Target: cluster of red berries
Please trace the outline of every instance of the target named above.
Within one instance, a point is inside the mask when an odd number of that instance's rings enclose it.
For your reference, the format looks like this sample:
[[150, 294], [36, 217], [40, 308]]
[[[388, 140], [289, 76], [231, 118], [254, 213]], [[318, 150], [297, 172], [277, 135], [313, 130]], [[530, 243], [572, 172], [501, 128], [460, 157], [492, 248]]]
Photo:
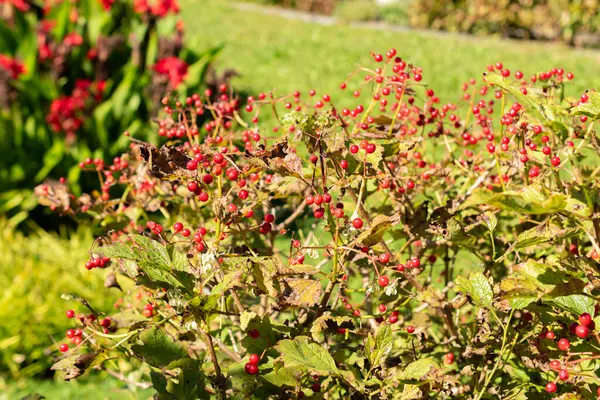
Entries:
[[[569, 328], [569, 331], [581, 339], [586, 339], [591, 331], [595, 329], [595, 324], [590, 313], [584, 313], [579, 316], [578, 321], [571, 324]], [[556, 359], [550, 361], [549, 365], [550, 369], [557, 372], [557, 376], [555, 380], [546, 384], [545, 388], [548, 393], [554, 393], [557, 389], [557, 380], [564, 381], [568, 380], [570, 376], [567, 368], [573, 362], [562, 362]], [[569, 352], [571, 344], [568, 338], [560, 338], [557, 343], [558, 350], [565, 352]], [[552, 331], [545, 331], [540, 334], [540, 338], [544, 339], [555, 340], [555, 333]], [[598, 390], [598, 394], [600, 397], [600, 387]]]
[[85, 267], [88, 271], [89, 270], [96, 268], [105, 268], [109, 266], [110, 264], [110, 258], [97, 256], [93, 256], [85, 263]]

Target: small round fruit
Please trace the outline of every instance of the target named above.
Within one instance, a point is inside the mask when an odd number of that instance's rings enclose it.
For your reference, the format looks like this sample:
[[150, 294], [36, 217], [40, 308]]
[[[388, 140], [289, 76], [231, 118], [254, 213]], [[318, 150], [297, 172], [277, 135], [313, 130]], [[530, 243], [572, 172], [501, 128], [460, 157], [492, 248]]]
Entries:
[[66, 313], [67, 318], [74, 318], [75, 314], [74, 310], [67, 310]]
[[61, 344], [59, 347], [60, 352], [64, 353], [68, 351], [69, 350], [69, 346], [66, 344]]
[[455, 361], [454, 360], [455, 357], [453, 353], [448, 353], [444, 355], [444, 362], [447, 364], [451, 364]]
[[355, 218], [352, 222], [354, 228], [359, 229], [361, 229], [363, 227], [363, 223], [362, 219], [358, 218]]
[[552, 393], [556, 392], [557, 388], [557, 385], [553, 382], [548, 382], [545, 387], [545, 388], [548, 393]]
[[590, 314], [588, 313], [584, 313], [580, 315], [578, 320], [581, 325], [588, 326], [591, 324], [592, 320], [592, 318]]
[[388, 253], [381, 253], [378, 258], [381, 263], [385, 263], [389, 262], [390, 258], [390, 254]]
[[557, 345], [559, 350], [564, 351], [568, 351], [570, 347], [570, 343], [568, 339], [565, 338], [561, 338], [558, 342], [558, 344]]
[[384, 287], [386, 287], [389, 283], [389, 279], [387, 276], [383, 275], [379, 277], [378, 282], [379, 286], [383, 288]]
[[258, 338], [260, 336], [260, 332], [256, 329], [251, 329], [248, 333], [251, 338]]
[[589, 329], [587, 326], [583, 325], [578, 325], [575, 330], [575, 333], [577, 337], [582, 338], [582, 339], [587, 337], [589, 333]]
[[249, 361], [247, 361], [251, 364], [253, 364], [257, 365], [259, 363], [260, 359], [259, 355], [257, 354], [251, 354], [249, 357]]
[[246, 362], [244, 369], [247, 374], [252, 375], [256, 375], [258, 372], [258, 366], [249, 362], [247, 364]]
[[414, 333], [415, 329], [415, 327], [413, 326], [408, 326], [406, 329], [406, 331], [410, 334]]
[[569, 379], [569, 374], [567, 370], [563, 369], [559, 371], [558, 375], [559, 379], [564, 381]]

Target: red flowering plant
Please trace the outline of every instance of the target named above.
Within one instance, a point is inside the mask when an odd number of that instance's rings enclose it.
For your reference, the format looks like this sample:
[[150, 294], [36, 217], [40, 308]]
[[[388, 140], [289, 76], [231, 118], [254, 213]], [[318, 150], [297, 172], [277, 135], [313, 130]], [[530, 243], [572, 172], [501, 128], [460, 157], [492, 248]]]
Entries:
[[[208, 65], [220, 49], [215, 47], [199, 53], [184, 42], [184, 26], [178, 19], [179, 6], [175, 0], [156, 0], [125, 2], [86, 0], [74, 2], [65, 0], [40, 3], [31, 1], [3, 1], [0, 22], [0, 176], [2, 190], [31, 188], [31, 181], [41, 181], [47, 176], [70, 176], [73, 182], [78, 182], [79, 168], [68, 168], [75, 160], [88, 157], [111, 157], [124, 149], [126, 141], [118, 140], [118, 133], [127, 130], [133, 135], [148, 139], [148, 122], [156, 112], [156, 106], [164, 93], [176, 92], [183, 95], [202, 86]], [[5, 213], [4, 200], [14, 198], [15, 192], [0, 195], [0, 208]], [[35, 163], [30, 157], [36, 153]]]
[[[426, 71], [400, 58], [394, 48], [384, 54], [372, 54], [374, 65], [356, 70], [339, 88], [353, 91], [357, 102], [350, 108], [335, 108], [336, 96], [311, 90], [279, 97], [267, 92], [248, 98], [241, 116], [227, 86], [216, 102], [211, 93], [162, 99], [163, 111], [155, 130], [169, 140], [161, 148], [133, 139], [130, 151], [108, 162], [83, 160], [79, 166], [100, 178], [100, 191], [76, 197], [65, 183], [50, 182], [37, 187], [40, 201], [58, 212], [95, 221], [104, 231], [91, 247], [86, 269], [105, 274], [107, 285], [123, 295], [113, 310], [100, 310], [73, 292], [64, 295], [73, 325], [55, 345], [59, 359], [52, 369], [71, 380], [89, 371], [104, 370], [131, 387], [153, 387], [159, 399], [235, 398], [428, 399], [593, 399], [600, 395], [600, 337], [597, 332], [600, 286], [600, 206], [599, 187], [600, 144], [594, 124], [600, 119], [600, 94], [592, 90], [570, 98], [568, 87], [574, 75], [556, 67], [527, 78], [499, 63], [489, 66], [481, 79], [465, 83], [459, 102], [443, 103], [426, 84]], [[275, 115], [277, 126], [268, 131], [259, 120], [264, 112]]]

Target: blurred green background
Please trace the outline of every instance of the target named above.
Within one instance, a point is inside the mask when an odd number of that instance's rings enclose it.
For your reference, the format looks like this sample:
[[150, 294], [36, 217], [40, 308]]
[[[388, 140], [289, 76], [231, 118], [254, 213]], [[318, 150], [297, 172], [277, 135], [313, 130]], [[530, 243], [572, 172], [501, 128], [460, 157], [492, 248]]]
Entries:
[[[214, 64], [217, 72], [231, 67], [240, 74], [232, 81], [236, 90], [251, 94], [272, 90], [283, 95], [298, 89], [305, 94], [313, 88], [320, 94], [330, 94], [335, 105], [342, 107], [353, 103], [352, 91], [360, 88], [352, 85], [342, 92], [338, 85], [360, 65], [368, 63], [370, 51], [383, 53], [391, 47], [397, 48], [400, 57], [424, 68], [424, 83], [434, 90], [444, 103], [460, 101], [462, 83], [481, 74], [487, 65], [500, 61], [509, 69], [523, 71], [526, 76], [556, 67], [575, 73], [568, 92], [575, 96], [587, 89], [600, 87], [600, 52], [573, 48], [562, 36], [554, 38], [557, 42], [507, 40], [492, 36], [476, 37], [428, 31], [397, 30], [379, 26], [356, 26], [346, 22], [377, 19], [394, 23], [411, 24], [406, 9], [414, 3], [403, 1], [383, 6], [361, 0], [341, 2], [336, 10], [326, 10], [338, 17], [338, 23], [327, 25], [282, 17], [276, 9], [222, 0], [180, 0], [186, 37], [198, 58], [201, 51], [223, 47]], [[30, 194], [36, 179], [28, 179], [10, 186], [0, 183], [0, 280], [3, 289], [0, 302], [0, 400], [19, 398], [36, 391], [51, 399], [105, 399], [149, 398], [150, 391], [135, 391], [122, 383], [95, 378], [81, 382], [53, 382], [48, 368], [59, 355], [52, 339], [59, 339], [71, 325], [63, 313], [67, 305], [59, 296], [64, 292], [74, 292], [84, 297], [98, 309], [110, 311], [119, 294], [103, 287], [103, 272], [85, 270], [84, 263], [93, 240], [93, 227], [75, 226], [71, 221], [49, 219], [46, 212], [36, 211], [35, 218], [25, 212], [34, 208], [35, 203]], [[441, 15], [457, 15], [452, 10], [459, 2], [419, 1], [422, 5], [427, 3]], [[39, 153], [26, 153], [22, 161], [35, 171], [42, 169], [49, 158], [40, 158]], [[90, 149], [82, 148], [69, 159], [73, 162], [77, 156], [92, 155]], [[441, 29], [480, 33], [486, 30], [458, 29], [436, 26]], [[117, 137], [123, 128], [118, 122], [109, 133]], [[132, 107], [128, 118], [146, 118]], [[382, 11], [389, 8], [396, 17], [383, 17]], [[49, 168], [49, 175], [57, 178], [61, 172]], [[360, 16], [360, 8], [374, 15], [369, 17]], [[10, 145], [1, 148], [3, 156], [11, 151]], [[101, 156], [113, 155], [107, 147]], [[45, 149], [51, 148], [54, 136]], [[261, 0], [266, 4], [276, 0]], [[11, 134], [4, 130], [0, 136]]]

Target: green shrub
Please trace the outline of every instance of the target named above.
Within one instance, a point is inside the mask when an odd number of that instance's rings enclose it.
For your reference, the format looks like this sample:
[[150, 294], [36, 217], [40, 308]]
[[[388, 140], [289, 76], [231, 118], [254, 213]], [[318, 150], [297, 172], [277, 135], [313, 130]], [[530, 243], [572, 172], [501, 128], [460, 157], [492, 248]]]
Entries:
[[[177, 19], [178, 7], [176, 1], [160, 0], [147, 1], [83, 0], [52, 2], [42, 9], [37, 2], [3, 2], [0, 26], [0, 191], [30, 188], [48, 176], [65, 177], [78, 183], [79, 169], [72, 166], [87, 158], [111, 158], [127, 147], [127, 141], [118, 139], [123, 131], [129, 131], [131, 135], [156, 141], [156, 130], [150, 122], [163, 95], [175, 91], [181, 94], [198, 90], [202, 85], [209, 64], [219, 51], [219, 47], [199, 51], [198, 43], [184, 40], [184, 27]], [[0, 199], [0, 210], [8, 213], [7, 199]]]
[[[212, 106], [211, 121], [200, 126], [186, 98], [165, 98], [170, 108], [158, 120], [186, 133], [159, 148], [138, 141], [114, 163], [86, 168], [90, 174], [107, 174], [104, 193], [65, 197], [69, 190], [65, 183], [49, 182], [36, 187], [40, 201], [60, 213], [107, 226], [86, 262], [91, 274], [114, 271], [120, 281], [133, 281], [144, 297], [124, 301], [132, 306], [106, 314], [93, 311], [91, 301], [71, 295], [74, 320], [81, 334], [95, 338], [79, 346], [75, 336], [57, 346], [66, 355], [53, 366], [64, 378], [76, 378], [92, 367], [120, 376], [123, 370], [111, 360], [142, 361], [140, 383], [151, 384], [160, 399], [235, 398], [430, 399], [544, 398], [546, 392], [564, 399], [592, 399], [598, 394], [600, 361], [598, 342], [600, 279], [600, 147], [597, 124], [600, 120], [600, 91], [573, 92], [571, 83], [577, 75], [556, 66], [525, 79], [523, 72], [498, 62], [464, 84], [453, 102], [440, 99], [429, 83], [429, 74], [392, 48], [383, 54], [371, 52], [372, 62], [341, 77], [340, 92], [357, 86], [352, 107], [335, 108], [342, 94], [311, 91], [279, 96], [264, 92], [247, 98], [242, 114], [230, 108], [229, 97]], [[263, 114], [275, 114], [278, 129], [262, 129]]]
[[573, 45], [600, 47], [600, 3], [593, 1], [567, 0], [461, 0], [415, 0], [410, 16], [411, 24], [416, 27], [436, 29], [477, 34], [496, 34], [506, 37], [528, 39], [557, 40]]
[[68, 238], [42, 232], [29, 236], [16, 232], [4, 221], [0, 221], [0, 305], [0, 375], [7, 374], [14, 379], [38, 375], [44, 376], [55, 359], [55, 347], [53, 343], [63, 340], [65, 330], [72, 327], [72, 321], [66, 318], [64, 309], [67, 303], [59, 298], [63, 292], [73, 292], [90, 299], [99, 310], [110, 311], [118, 295], [115, 289], [104, 288], [104, 276], [92, 274], [85, 270], [84, 265], [93, 237], [91, 230], [83, 228]]
[[357, 22], [372, 21], [378, 19], [378, 6], [371, 0], [349, 0], [338, 2], [335, 9], [335, 16], [342, 22]]
[[409, 12], [411, 9], [411, 4], [412, 0], [405, 0], [401, 1], [397, 1], [389, 4], [381, 5], [378, 10], [379, 18], [383, 21], [389, 24], [396, 25], [401, 25], [405, 26], [409, 24]]

